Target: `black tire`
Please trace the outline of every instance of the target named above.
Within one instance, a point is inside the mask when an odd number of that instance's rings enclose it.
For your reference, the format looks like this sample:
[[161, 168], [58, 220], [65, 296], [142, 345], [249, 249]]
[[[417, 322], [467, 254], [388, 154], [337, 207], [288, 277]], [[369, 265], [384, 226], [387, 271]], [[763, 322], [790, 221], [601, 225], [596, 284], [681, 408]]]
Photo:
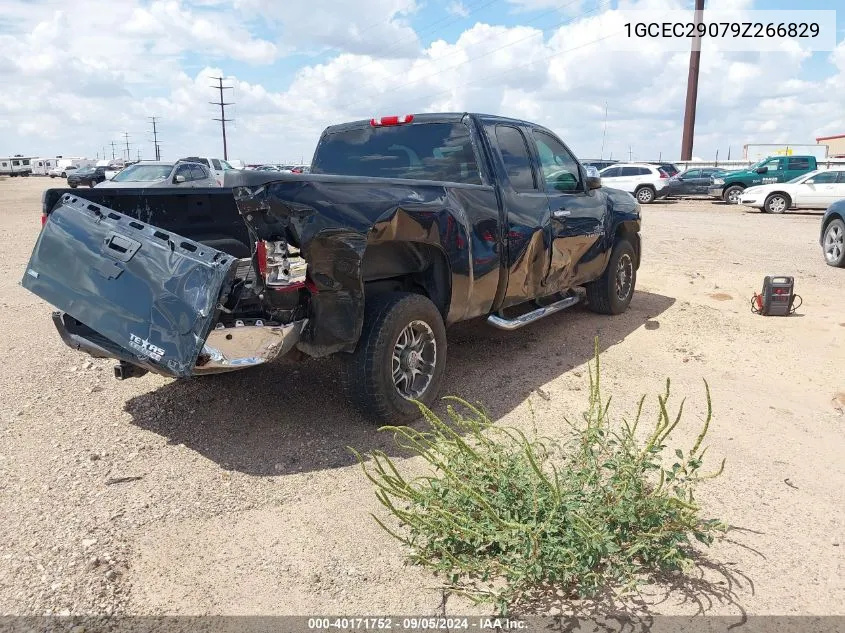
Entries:
[[[616, 243], [604, 272], [600, 278], [586, 285], [586, 292], [589, 308], [595, 313], [614, 315], [625, 312], [629, 306], [635, 290], [636, 280], [636, 256], [633, 246], [626, 240], [622, 239]], [[618, 275], [623, 269], [628, 282], [618, 279]], [[618, 287], [617, 280], [622, 284], [622, 289]], [[620, 296], [624, 288], [625, 296]]]
[[77, 188], [77, 184], [70, 184], [69, 182], [69, 187], [72, 188]]
[[845, 228], [845, 222], [837, 217], [831, 221], [825, 228], [823, 239], [823, 253], [827, 264], [834, 267], [845, 268]]
[[741, 195], [744, 190], [744, 187], [737, 185], [733, 185], [726, 188], [723, 192], [722, 197], [725, 202], [729, 204], [739, 204], [739, 199]]
[[49, 177], [52, 179], [56, 177], [56, 176], [52, 174], [51, 173]]
[[650, 186], [643, 186], [636, 189], [634, 194], [639, 203], [644, 204], [650, 204], [655, 200], [656, 196], [656, 192], [654, 188]]
[[61, 174], [62, 179], [63, 178], [67, 178], [67, 176], [66, 172], [63, 171]]
[[394, 352], [405, 329], [421, 322], [429, 327], [434, 354], [430, 355], [431, 348], [427, 345], [425, 356], [433, 360], [431, 373], [424, 390], [422, 381], [417, 384], [422, 389], [416, 400], [430, 407], [440, 391], [445, 374], [446, 353], [447, 349], [445, 327], [440, 312], [428, 298], [417, 294], [402, 292], [393, 292], [367, 297], [362, 332], [355, 351], [344, 359], [343, 383], [346, 396], [357, 409], [379, 421], [402, 424], [412, 421], [420, 416], [419, 408], [413, 401], [403, 396], [394, 380]]
[[89, 184], [89, 188], [94, 188], [94, 187], [96, 183], [92, 180], [93, 181], [89, 181], [88, 186]]
[[788, 195], [777, 192], [769, 195], [765, 200], [763, 210], [768, 213], [784, 213], [791, 205], [791, 201]]

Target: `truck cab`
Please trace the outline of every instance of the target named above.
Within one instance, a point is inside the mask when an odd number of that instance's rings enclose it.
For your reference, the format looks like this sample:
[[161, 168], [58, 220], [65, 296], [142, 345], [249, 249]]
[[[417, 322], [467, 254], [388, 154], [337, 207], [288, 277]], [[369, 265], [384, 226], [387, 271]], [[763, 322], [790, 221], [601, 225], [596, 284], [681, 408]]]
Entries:
[[807, 155], [800, 156], [772, 156], [765, 158], [746, 169], [713, 176], [707, 193], [710, 197], [719, 198], [730, 204], [739, 204], [742, 192], [747, 188], [754, 186], [786, 182], [817, 169], [817, 161], [815, 156]]

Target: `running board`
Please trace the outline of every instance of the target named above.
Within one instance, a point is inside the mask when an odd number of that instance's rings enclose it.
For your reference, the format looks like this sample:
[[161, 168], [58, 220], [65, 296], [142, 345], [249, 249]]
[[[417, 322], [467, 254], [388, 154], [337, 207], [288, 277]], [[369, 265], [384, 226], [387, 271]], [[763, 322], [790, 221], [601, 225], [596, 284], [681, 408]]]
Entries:
[[571, 307], [580, 301], [579, 295], [572, 295], [564, 298], [547, 306], [536, 309], [513, 319], [509, 319], [496, 315], [488, 315], [487, 322], [498, 329], [509, 331], [515, 330], [534, 322], [542, 318]]

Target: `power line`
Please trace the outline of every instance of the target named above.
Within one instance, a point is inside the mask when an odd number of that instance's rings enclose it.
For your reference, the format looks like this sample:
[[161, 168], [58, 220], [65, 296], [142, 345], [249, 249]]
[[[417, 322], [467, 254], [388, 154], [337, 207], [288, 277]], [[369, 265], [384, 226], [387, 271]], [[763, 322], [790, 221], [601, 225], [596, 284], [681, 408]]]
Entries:
[[151, 119], [152, 125], [153, 141], [154, 145], [155, 159], [157, 161], [161, 160], [160, 155], [160, 147], [158, 142], [156, 122], [158, 117], [152, 116], [147, 118]]
[[227, 146], [226, 129], [225, 123], [228, 121], [232, 121], [235, 119], [226, 119], [225, 114], [225, 105], [234, 105], [234, 102], [228, 103], [224, 102], [223, 95], [223, 91], [226, 89], [233, 89], [233, 86], [223, 86], [223, 77], [212, 77], [210, 78], [218, 80], [218, 86], [211, 86], [211, 87], [219, 90], [220, 96], [220, 102], [209, 102], [211, 105], [220, 105], [221, 114], [221, 118], [213, 118], [213, 120], [220, 121], [222, 126], [223, 148], [223, 156], [224, 160], [228, 160]]

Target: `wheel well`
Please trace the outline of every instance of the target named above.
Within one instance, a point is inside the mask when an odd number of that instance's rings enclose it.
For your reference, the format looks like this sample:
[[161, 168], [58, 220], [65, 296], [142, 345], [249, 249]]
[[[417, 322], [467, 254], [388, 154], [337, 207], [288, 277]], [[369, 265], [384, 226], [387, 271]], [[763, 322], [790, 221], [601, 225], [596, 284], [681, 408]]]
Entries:
[[834, 212], [829, 215], [823, 222], [821, 230], [821, 234], [824, 235], [825, 231], [826, 231], [828, 226], [835, 220], [839, 220], [845, 222], [845, 217], [838, 213]]
[[774, 191], [766, 196], [764, 203], [769, 200], [772, 196], [777, 195], [781, 195], [786, 199], [787, 203], [787, 207], [791, 206], [792, 202], [791, 197], [787, 193], [780, 191]]
[[449, 264], [444, 253], [437, 247], [424, 243], [395, 241], [370, 244], [366, 249], [362, 264], [362, 276], [367, 296], [388, 292], [403, 291], [414, 292], [427, 297], [435, 304], [445, 320], [448, 313], [451, 296], [451, 276]]
[[617, 228], [614, 235], [614, 245], [623, 239], [627, 240], [633, 246], [636, 257], [635, 267], [639, 268], [641, 256], [641, 244], [639, 232], [633, 230], [629, 227], [621, 223]]
[[647, 188], [651, 189], [656, 192], [656, 188], [651, 184], [649, 183], [645, 183], [635, 187], [635, 192], [641, 190], [639, 189]]

